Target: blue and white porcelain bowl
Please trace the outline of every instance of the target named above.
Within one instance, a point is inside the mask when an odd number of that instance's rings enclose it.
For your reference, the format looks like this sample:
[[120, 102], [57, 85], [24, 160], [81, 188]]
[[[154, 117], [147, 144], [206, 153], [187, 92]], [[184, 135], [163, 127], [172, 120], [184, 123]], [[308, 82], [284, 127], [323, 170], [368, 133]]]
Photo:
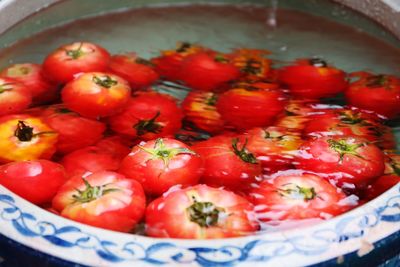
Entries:
[[[300, 266], [313, 265], [374, 266], [382, 263], [388, 266], [400, 266], [400, 184], [399, 184], [374, 200], [345, 214], [315, 225], [237, 238], [210, 240], [161, 239], [104, 230], [65, 219], [38, 207], [0, 186], [0, 266], [51, 266], [55, 265], [66, 266], [77, 264], [93, 266], [229, 266]], [[65, 23], [73, 19], [96, 15], [102, 12], [117, 11], [122, 8], [135, 8], [145, 6], [195, 4], [199, 1], [146, 1], [142, 0], [100, 1], [14, 0], [1, 0], [0, 5], [0, 44], [6, 48], [12, 43], [57, 24]], [[389, 1], [345, 0], [337, 1], [368, 16], [370, 20], [342, 6], [326, 1], [299, 1], [283, 0], [277, 4], [303, 10], [341, 20], [346, 24], [355, 25], [377, 37], [398, 45], [396, 38], [400, 38], [400, 2], [395, 0]], [[50, 51], [52, 47], [75, 37], [67, 30], [65, 39], [56, 39], [51, 43], [42, 43], [43, 48], [31, 47], [31, 53], [20, 50], [18, 60], [37, 59], [42, 57], [42, 51]], [[275, 6], [276, 1], [211, 1], [220, 5], [233, 3], [239, 5], [245, 4]], [[175, 36], [154, 47], [146, 47], [148, 54], [160, 46], [173, 44], [179, 37]], [[98, 38], [104, 35], [90, 36], [83, 35], [82, 38]], [[145, 36], [141, 36], [145, 41], [152, 38]], [[8, 55], [10, 59], [14, 55], [12, 50]], [[381, 26], [369, 21], [377, 21]], [[204, 42], [214, 42], [205, 38]], [[395, 64], [400, 59], [393, 59]], [[332, 10], [340, 13], [335, 15]], [[382, 32], [382, 27], [388, 30]], [[3, 55], [3, 61], [8, 57]]]

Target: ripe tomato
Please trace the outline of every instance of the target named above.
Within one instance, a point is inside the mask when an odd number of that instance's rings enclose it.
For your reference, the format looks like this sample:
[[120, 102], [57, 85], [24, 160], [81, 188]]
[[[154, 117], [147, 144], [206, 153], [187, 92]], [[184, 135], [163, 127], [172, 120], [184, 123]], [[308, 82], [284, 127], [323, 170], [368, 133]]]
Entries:
[[118, 158], [122, 159], [128, 155], [131, 151], [131, 147], [134, 143], [130, 140], [121, 136], [115, 135], [113, 136], [109, 136], [102, 139], [94, 146], [101, 148], [100, 149], [114, 155]]
[[201, 52], [188, 56], [182, 64], [180, 79], [189, 87], [196, 90], [208, 91], [221, 90], [229, 85], [229, 83], [240, 78], [241, 74], [239, 69], [231, 62], [227, 56], [214, 52]]
[[383, 174], [384, 168], [384, 159], [382, 151], [376, 146], [363, 139], [348, 137], [322, 137], [304, 143], [299, 150], [299, 156], [296, 168], [306, 170], [332, 175], [328, 176], [339, 184], [337, 186], [346, 187], [350, 189], [359, 188], [363, 188], [375, 178]]
[[57, 98], [58, 90], [57, 85], [52, 83], [44, 78], [42, 71], [42, 66], [38, 64], [30, 63], [24, 63], [20, 64], [15, 64], [10, 66], [6, 68], [1, 71], [0, 76], [5, 77], [11, 78], [25, 85], [30, 93], [34, 104], [44, 104], [53, 101]]
[[345, 90], [347, 86], [346, 76], [345, 72], [327, 64], [324, 60], [317, 58], [310, 59], [299, 59], [292, 65], [286, 66], [279, 70], [279, 80], [288, 87], [292, 95], [303, 98], [316, 99], [333, 96]]
[[112, 57], [109, 64], [109, 68], [111, 72], [123, 78], [128, 81], [132, 89], [135, 90], [147, 88], [160, 78], [157, 73], [153, 68], [153, 64], [149, 61], [146, 60], [139, 57], [134, 53], [130, 53], [123, 55], [116, 55]]
[[388, 75], [375, 75], [367, 73], [362, 73], [357, 75], [360, 79], [350, 84], [348, 89], [345, 92], [346, 101], [350, 105], [364, 109], [374, 111], [389, 118], [393, 118], [400, 114], [400, 79], [394, 76]]
[[129, 101], [131, 90], [127, 82], [118, 76], [112, 74], [96, 72], [83, 74], [67, 84], [62, 91], [62, 100], [67, 107], [83, 116], [91, 118], [103, 117], [113, 115], [117, 113], [123, 109]]
[[247, 142], [245, 139], [228, 136], [217, 136], [205, 141], [199, 142], [192, 147], [204, 160], [204, 172], [200, 182], [204, 183], [211, 186], [223, 186], [235, 190], [243, 190], [260, 176], [262, 171], [261, 167], [255, 156], [247, 150]]
[[104, 123], [94, 120], [82, 117], [78, 114], [69, 110], [63, 104], [59, 104], [48, 107], [42, 114], [42, 118], [54, 131], [58, 133], [57, 152], [63, 154], [65, 154], [86, 146], [93, 145], [102, 138], [102, 135], [106, 128]]
[[328, 219], [349, 210], [351, 206], [343, 201], [347, 196], [323, 178], [314, 174], [290, 172], [288, 171], [265, 181], [251, 191], [250, 196], [257, 212], [257, 218], [262, 221], [273, 221], [294, 220], [309, 219], [313, 218]]
[[50, 159], [56, 150], [56, 146], [58, 134], [46, 124], [41, 119], [27, 115], [8, 115], [0, 118], [0, 162], [4, 163], [14, 161], [42, 159]]
[[145, 196], [141, 185], [137, 182], [131, 179], [126, 179], [123, 175], [113, 172], [104, 171], [91, 174], [85, 177], [76, 176], [67, 181], [59, 190], [53, 201], [53, 208], [60, 212], [61, 216], [83, 223], [98, 227], [116, 231], [129, 232], [141, 219], [145, 210]]
[[250, 235], [260, 227], [251, 215], [253, 211], [253, 206], [245, 199], [231, 192], [218, 188], [212, 188], [205, 185], [198, 185], [196, 186], [170, 192], [150, 203], [146, 210], [146, 234], [153, 237], [158, 237], [204, 239], [221, 238]]
[[111, 129], [118, 133], [132, 137], [137, 137], [143, 140], [150, 140], [161, 137], [171, 136], [181, 128], [182, 111], [178, 107], [175, 99], [171, 96], [154, 92], [138, 92], [130, 99], [128, 104], [124, 111], [116, 115], [109, 118]]
[[234, 51], [228, 56], [232, 58], [233, 65], [239, 68], [242, 73], [244, 74], [242, 78], [244, 81], [251, 82], [260, 81], [264, 81], [269, 78], [271, 67], [271, 60], [265, 56], [270, 54], [270, 52], [266, 50], [253, 49], [241, 48]]
[[35, 204], [43, 204], [51, 201], [57, 192], [60, 186], [64, 184], [67, 179], [64, 169], [60, 164], [46, 160], [34, 160], [30, 161], [23, 161], [10, 163], [0, 166], [0, 184], [29, 201]]
[[64, 45], [58, 48], [46, 57], [43, 63], [43, 72], [46, 77], [57, 83], [66, 83], [73, 80], [74, 76], [80, 73], [91, 72], [105, 71], [108, 65], [110, 55], [105, 49], [95, 44], [87, 42], [75, 42], [75, 43]]
[[134, 179], [141, 183], [146, 193], [153, 195], [161, 195], [171, 187], [179, 184], [184, 186], [184, 187], [197, 184], [203, 172], [202, 165], [202, 159], [185, 144], [177, 140], [165, 138], [160, 139], [150, 141], [141, 144], [134, 147], [131, 153], [123, 159], [119, 172], [130, 178]]
[[262, 127], [270, 125], [276, 117], [284, 108], [285, 99], [281, 91], [275, 90], [266, 90], [262, 89], [262, 83], [257, 83], [249, 86], [244, 86], [237, 88], [231, 89], [220, 95], [217, 104], [217, 109], [226, 123], [238, 129], [247, 129], [255, 127]]
[[195, 128], [206, 131], [210, 133], [217, 133], [223, 130], [224, 125], [224, 121], [222, 120], [221, 116], [217, 110], [216, 105], [218, 95], [212, 92], [196, 91], [191, 91], [184, 100], [182, 104], [182, 108], [185, 115], [185, 120], [193, 124]]
[[10, 78], [0, 78], [0, 116], [12, 114], [20, 112], [28, 108], [32, 101], [32, 98], [28, 88], [22, 84]]

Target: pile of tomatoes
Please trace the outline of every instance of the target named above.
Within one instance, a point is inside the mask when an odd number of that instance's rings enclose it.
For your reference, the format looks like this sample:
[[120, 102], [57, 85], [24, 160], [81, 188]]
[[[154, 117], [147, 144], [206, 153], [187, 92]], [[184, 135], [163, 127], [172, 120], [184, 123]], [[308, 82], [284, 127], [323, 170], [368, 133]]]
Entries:
[[[300, 59], [278, 68], [274, 67], [268, 51], [242, 48], [225, 53], [189, 43], [180, 43], [175, 50], [162, 51], [158, 57], [146, 60], [133, 53], [113, 55], [98, 45], [86, 42], [78, 42], [62, 46], [49, 54], [41, 65], [31, 63], [13, 64], [0, 72], [0, 183], [25, 199], [61, 216], [90, 225], [122, 232], [132, 232], [144, 225], [144, 234], [155, 237], [194, 238], [221, 238], [253, 234], [268, 227], [309, 220], [325, 220], [349, 210], [377, 196], [400, 181], [400, 156], [395, 154], [395, 140], [391, 129], [385, 122], [400, 115], [400, 79], [394, 76], [360, 72], [348, 74], [318, 58]], [[152, 88], [187, 91], [187, 97], [181, 101]], [[345, 96], [348, 106], [329, 105], [322, 102], [339, 94]]]

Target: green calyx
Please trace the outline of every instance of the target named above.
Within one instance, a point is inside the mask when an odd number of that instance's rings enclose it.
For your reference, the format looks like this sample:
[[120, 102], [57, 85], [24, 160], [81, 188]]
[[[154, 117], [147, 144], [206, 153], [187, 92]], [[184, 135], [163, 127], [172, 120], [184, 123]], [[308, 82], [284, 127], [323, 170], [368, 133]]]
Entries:
[[245, 162], [253, 164], [257, 164], [258, 162], [255, 156], [251, 153], [247, 151], [246, 146], [248, 141], [246, 137], [246, 139], [244, 144], [240, 150], [238, 147], [238, 143], [239, 139], [238, 138], [234, 138], [232, 141], [232, 147], [234, 151], [235, 154], [240, 157], [240, 159], [244, 161]]
[[47, 131], [36, 133], [33, 132], [34, 128], [26, 124], [24, 121], [20, 120], [19, 119], [16, 130], [14, 132], [14, 136], [18, 138], [19, 141], [23, 142], [27, 142], [31, 141], [34, 137], [45, 134], [51, 134], [55, 133], [51, 131]]
[[369, 123], [364, 120], [359, 114], [351, 114], [344, 112], [340, 112], [339, 115], [339, 119], [342, 123], [346, 124], [351, 125], [361, 124], [365, 126], [369, 125]]
[[396, 176], [400, 176], [400, 167], [395, 160], [392, 159], [391, 158], [389, 163], [392, 169], [393, 169], [393, 172]]
[[364, 159], [363, 157], [356, 152], [357, 149], [365, 145], [365, 143], [357, 144], [349, 144], [345, 139], [337, 140], [330, 139], [326, 141], [329, 143], [329, 147], [339, 154], [340, 157], [339, 162], [340, 164], [343, 160], [344, 155], [351, 155]]
[[103, 76], [93, 76], [92, 80], [98, 85], [108, 89], [118, 84], [118, 82], [110, 77], [111, 76], [105, 75]]
[[13, 89], [12, 87], [12, 83], [3, 83], [5, 84], [1, 84], [0, 87], [0, 94], [7, 91], [11, 91]]
[[215, 106], [217, 102], [218, 98], [218, 96], [217, 95], [213, 93], [210, 97], [206, 99], [205, 103], [207, 104], [205, 105], [211, 106]]
[[194, 203], [186, 209], [188, 213], [190, 221], [191, 221], [198, 224], [199, 226], [204, 227], [209, 227], [217, 225], [221, 216], [221, 215], [225, 213], [224, 209], [216, 206], [211, 202], [198, 202], [193, 196], [193, 199]]
[[196, 153], [188, 148], [180, 147], [175, 148], [167, 147], [164, 142], [162, 138], [158, 138], [155, 142], [154, 147], [152, 148], [148, 148], [141, 146], [139, 146], [139, 148], [148, 153], [152, 155], [152, 160], [156, 159], [160, 159], [163, 160], [165, 168], [166, 167], [168, 167], [169, 163], [170, 160], [177, 155], [184, 154], [189, 154], [196, 155]]
[[255, 59], [250, 59], [248, 60], [247, 60], [244, 67], [242, 68], [241, 69], [242, 72], [249, 74], [256, 75], [261, 73], [261, 71], [262, 67], [259, 61]]
[[228, 61], [226, 57], [222, 54], [218, 54], [214, 57], [214, 61], [216, 62], [223, 63], [228, 63]]
[[315, 67], [322, 67], [324, 68], [328, 66], [327, 62], [324, 60], [320, 58], [314, 57], [316, 58], [313, 58], [309, 60], [309, 64]]
[[317, 197], [317, 193], [316, 193], [314, 188], [312, 187], [301, 187], [297, 185], [289, 184], [288, 184], [284, 186], [286, 187], [284, 188], [278, 189], [278, 193], [282, 196], [287, 197], [293, 199], [301, 199], [305, 201], [310, 201]]
[[388, 77], [385, 75], [375, 75], [367, 77], [367, 81], [366, 86], [369, 87], [373, 88], [376, 87], [381, 87], [386, 85], [388, 81]]
[[93, 186], [84, 178], [82, 178], [86, 186], [84, 190], [81, 190], [77, 189], [76, 188], [77, 194], [72, 195], [73, 200], [74, 198], [74, 203], [78, 202], [81, 203], [87, 203], [95, 200], [100, 198], [106, 194], [113, 192], [118, 191], [118, 189], [111, 188], [107, 189], [105, 189], [108, 184], [107, 184], [100, 186]]
[[154, 67], [155, 66], [151, 61], [138, 57], [137, 59], [136, 57], [135, 63], [148, 66], [150, 67]]
[[270, 132], [266, 130], [264, 130], [264, 139], [270, 139], [276, 141], [281, 141], [286, 138], [285, 137], [286, 135], [279, 134], [272, 132]]
[[138, 136], [141, 136], [149, 132], [154, 133], [160, 133], [163, 127], [159, 122], [156, 122], [156, 119], [160, 116], [160, 112], [158, 110], [156, 114], [156, 115], [150, 119], [148, 120], [139, 120], [133, 127], [136, 131]]
[[178, 48], [177, 47], [176, 52], [181, 53], [185, 52], [190, 48], [191, 48], [192, 45], [188, 42], [182, 42]]
[[79, 47], [76, 49], [65, 50], [65, 53], [70, 57], [75, 60], [79, 58], [85, 54], [86, 54], [82, 49], [83, 43], [80, 43]]

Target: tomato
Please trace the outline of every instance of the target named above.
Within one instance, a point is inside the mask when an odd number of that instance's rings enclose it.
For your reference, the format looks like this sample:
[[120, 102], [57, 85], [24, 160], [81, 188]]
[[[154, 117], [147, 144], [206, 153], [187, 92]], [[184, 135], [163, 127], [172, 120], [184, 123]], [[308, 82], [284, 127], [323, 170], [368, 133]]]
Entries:
[[340, 214], [350, 209], [351, 205], [345, 202], [346, 195], [323, 178], [317, 175], [308, 173], [292, 172], [287, 171], [264, 181], [250, 192], [250, 196], [257, 212], [257, 218], [262, 221], [273, 221], [294, 220], [309, 219], [314, 218], [327, 219]]
[[176, 100], [171, 96], [154, 92], [138, 92], [130, 99], [127, 106], [123, 112], [109, 118], [109, 121], [111, 129], [120, 134], [132, 137], [137, 137], [143, 140], [150, 140], [162, 137], [171, 136], [181, 128], [182, 111], [180, 109], [177, 105]]
[[10, 163], [0, 166], [0, 184], [4, 186], [18, 195], [35, 204], [43, 204], [51, 201], [57, 192], [59, 188], [67, 179], [64, 169], [60, 164], [46, 160], [34, 160], [30, 161], [23, 161]]
[[57, 85], [47, 80], [43, 75], [42, 70], [42, 66], [38, 64], [30, 63], [21, 63], [12, 65], [6, 68], [1, 71], [0, 76], [4, 77], [8, 77], [13, 79], [25, 85], [31, 94], [32, 98], [34, 104], [44, 104], [53, 101], [57, 98], [58, 90]]
[[286, 129], [284, 128], [271, 126], [264, 128], [254, 128], [246, 131], [245, 137], [247, 138], [247, 149], [254, 154], [263, 167], [265, 173], [269, 173], [284, 169], [287, 169], [291, 167], [291, 162], [293, 161], [295, 153], [302, 143], [300, 134]]
[[101, 150], [109, 153], [116, 156], [117, 158], [121, 158], [121, 159], [128, 155], [131, 151], [130, 147], [135, 144], [128, 139], [117, 135], [113, 135], [115, 136], [109, 136], [102, 139], [98, 142], [95, 146], [100, 148]]
[[139, 57], [134, 53], [131, 53], [123, 55], [116, 55], [112, 57], [109, 64], [109, 68], [111, 72], [123, 78], [128, 81], [132, 89], [135, 90], [146, 88], [151, 85], [159, 79], [158, 73], [153, 69], [153, 65], [151, 62], [146, 60]]
[[271, 60], [265, 57], [271, 52], [265, 50], [241, 48], [234, 51], [228, 56], [232, 58], [233, 64], [240, 69], [240, 71], [244, 74], [242, 79], [246, 81], [264, 81], [268, 79], [270, 74], [271, 66]]
[[244, 86], [237, 88], [231, 89], [220, 95], [217, 104], [217, 111], [221, 114], [222, 118], [227, 124], [239, 129], [247, 129], [255, 127], [262, 127], [270, 125], [276, 117], [284, 108], [285, 99], [281, 91], [275, 90], [265, 90], [261, 88], [262, 84], [257, 83], [250, 86]]
[[192, 44], [185, 42], [181, 43], [178, 43], [176, 50], [166, 50], [161, 52], [161, 56], [156, 58], [152, 59], [152, 63], [155, 65], [155, 69], [159, 75], [165, 79], [172, 81], [177, 81], [181, 80], [181, 71], [182, 63], [186, 57], [190, 55], [209, 50], [199, 45]]
[[8, 78], [0, 78], [0, 116], [12, 114], [20, 112], [28, 108], [32, 101], [32, 98], [27, 87], [15, 80]]
[[91, 173], [102, 171], [116, 171], [119, 169], [122, 158], [119, 154], [113, 153], [109, 150], [105, 150], [100, 147], [94, 146], [89, 146], [74, 151], [66, 155], [62, 158], [61, 163], [64, 167], [68, 175], [68, 176], [83, 175], [88, 172]]
[[101, 139], [106, 127], [104, 123], [83, 117], [76, 113], [68, 110], [64, 105], [60, 104], [51, 106], [42, 113], [42, 118], [52, 129], [58, 133], [57, 152], [63, 154], [65, 154], [86, 146], [92, 145]]
[[196, 91], [191, 91], [184, 100], [182, 104], [182, 109], [185, 115], [185, 121], [192, 123], [195, 128], [206, 131], [210, 133], [217, 133], [223, 130], [224, 125], [224, 121], [222, 120], [221, 116], [217, 110], [216, 105], [218, 95], [212, 92]]
[[50, 159], [53, 154], [55, 153], [58, 134], [39, 118], [26, 115], [8, 115], [0, 118], [0, 162], [5, 163], [13, 161], [44, 159]]
[[188, 56], [182, 64], [180, 79], [189, 87], [196, 90], [208, 91], [221, 90], [228, 86], [230, 82], [234, 81], [240, 78], [241, 74], [239, 69], [231, 62], [227, 56], [214, 52], [201, 52]]
[[346, 76], [345, 72], [327, 64], [324, 60], [317, 58], [310, 59], [303, 59], [297, 60], [293, 65], [286, 66], [279, 70], [279, 80], [289, 88], [291, 94], [297, 97], [313, 99], [316, 99], [333, 96], [345, 90], [347, 86]]
[[338, 186], [347, 187], [350, 189], [359, 188], [363, 188], [377, 177], [383, 174], [384, 168], [384, 157], [382, 151], [376, 146], [363, 139], [348, 137], [322, 137], [304, 143], [299, 150], [299, 156], [296, 168], [326, 174], [331, 174], [329, 177], [338, 183]]
[[251, 215], [253, 212], [253, 206], [245, 199], [231, 192], [218, 188], [212, 188], [205, 185], [198, 185], [196, 186], [170, 192], [150, 203], [146, 210], [146, 234], [153, 237], [158, 237], [204, 239], [221, 238], [243, 236], [254, 233], [260, 227]]
[[195, 185], [199, 180], [203, 172], [202, 165], [202, 159], [185, 144], [177, 140], [165, 138], [164, 139], [160, 139], [149, 141], [141, 144], [134, 147], [129, 155], [123, 159], [119, 172], [130, 178], [134, 179], [141, 183], [146, 193], [153, 195], [161, 195], [171, 187], [179, 184], [184, 186]]
[[141, 185], [137, 182], [131, 179], [126, 179], [123, 175], [113, 172], [104, 171], [91, 174], [84, 177], [76, 176], [67, 181], [59, 190], [53, 201], [53, 208], [60, 212], [61, 216], [83, 223], [98, 227], [116, 231], [129, 232], [141, 219], [145, 210], [145, 196]]
[[128, 83], [124, 80], [116, 75], [106, 73], [94, 72], [83, 74], [67, 84], [62, 90], [62, 100], [67, 107], [83, 116], [91, 118], [103, 117], [113, 115], [121, 111], [127, 104], [130, 98], [131, 90]]
[[255, 156], [247, 150], [247, 143], [246, 139], [239, 138], [228, 136], [217, 136], [205, 141], [199, 142], [192, 147], [204, 160], [204, 172], [200, 182], [212, 186], [223, 186], [235, 190], [243, 190], [260, 176], [262, 171], [261, 167]]
[[346, 100], [348, 104], [363, 109], [374, 111], [389, 118], [393, 118], [400, 114], [400, 79], [394, 76], [388, 75], [375, 75], [367, 73], [363, 73], [358, 75], [360, 79], [350, 84], [345, 93]]
[[75, 75], [80, 73], [105, 71], [107, 68], [110, 56], [106, 50], [99, 45], [87, 42], [75, 42], [75, 43], [63, 45], [55, 50], [46, 57], [43, 63], [43, 72], [46, 77], [55, 82], [64, 84], [74, 79]]

